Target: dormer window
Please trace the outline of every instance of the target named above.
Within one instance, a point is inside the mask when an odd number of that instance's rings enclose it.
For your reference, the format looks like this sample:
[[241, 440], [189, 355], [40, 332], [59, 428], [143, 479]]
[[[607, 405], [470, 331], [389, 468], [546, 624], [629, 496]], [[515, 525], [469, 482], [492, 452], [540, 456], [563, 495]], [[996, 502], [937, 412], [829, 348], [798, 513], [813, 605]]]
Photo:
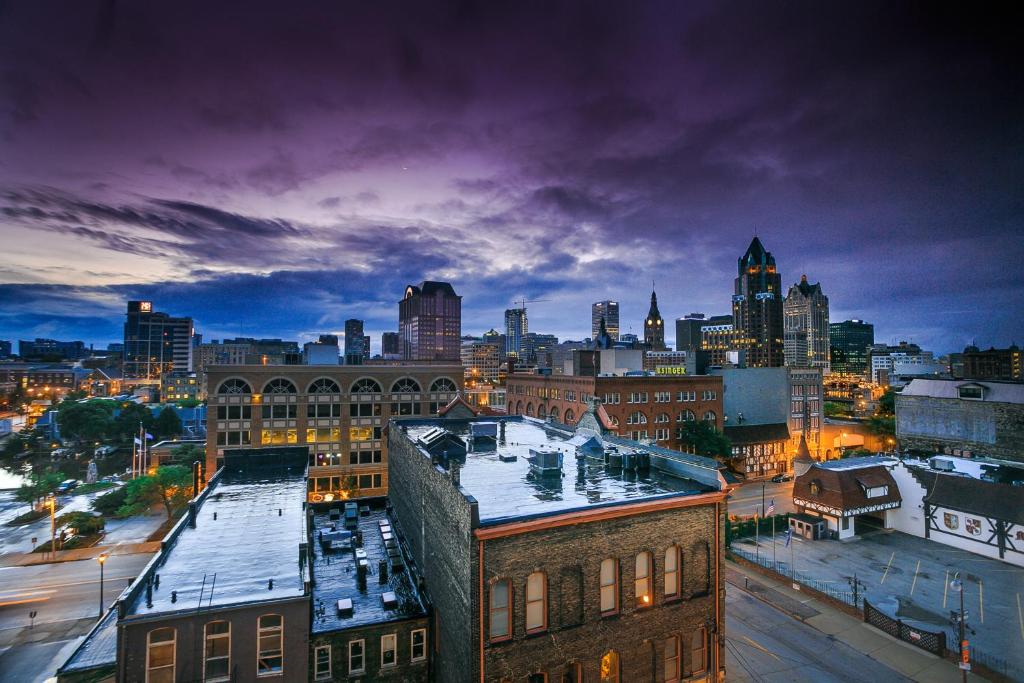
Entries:
[[960, 399], [971, 400], [983, 400], [984, 396], [984, 387], [976, 384], [969, 384], [958, 387], [958, 395]]
[[820, 481], [815, 480], [810, 483], [810, 493], [813, 495], [819, 495], [821, 487], [820, 486]]

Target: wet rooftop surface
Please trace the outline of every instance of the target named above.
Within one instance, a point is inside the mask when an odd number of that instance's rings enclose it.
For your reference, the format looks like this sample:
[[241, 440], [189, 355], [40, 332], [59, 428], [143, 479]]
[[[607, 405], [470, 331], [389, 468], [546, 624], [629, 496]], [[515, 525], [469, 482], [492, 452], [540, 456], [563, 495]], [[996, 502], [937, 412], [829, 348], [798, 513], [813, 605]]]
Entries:
[[[153, 590], [152, 607], [147, 607], [145, 591], [140, 591], [139, 598], [129, 607], [129, 614], [140, 615], [195, 609], [200, 606], [221, 606], [303, 596], [305, 581], [299, 565], [299, 545], [305, 542], [303, 511], [306, 489], [304, 475], [299, 474], [276, 476], [239, 475], [216, 484], [197, 512], [197, 528], [185, 528], [167, 553], [164, 561], [156, 570], [160, 580], [159, 587]], [[176, 602], [172, 602], [172, 591], [177, 591]], [[268, 589], [269, 579], [273, 579], [273, 589]]]
[[[504, 442], [477, 445], [468, 453], [460, 471], [460, 481], [462, 489], [477, 500], [481, 524], [496, 523], [515, 519], [651, 498], [703, 493], [714, 489], [696, 481], [671, 475], [654, 468], [639, 472], [607, 468], [598, 460], [584, 460], [579, 467], [573, 434], [562, 430], [545, 428], [542, 423], [526, 420], [503, 420], [506, 426]], [[563, 454], [561, 474], [538, 475], [532, 472], [528, 458], [531, 449], [560, 450]], [[617, 446], [620, 451], [637, 449], [680, 459], [706, 460], [659, 448], [647, 449], [638, 443], [605, 435], [605, 444]], [[425, 421], [418, 424], [410, 423], [406, 431], [412, 442], [442, 422]], [[460, 437], [469, 438], [469, 423], [442, 425]], [[514, 455], [515, 461], [505, 461]]]
[[[384, 509], [373, 506], [368, 515], [358, 516], [358, 527], [362, 534], [361, 550], [365, 552], [368, 568], [365, 591], [358, 587], [355, 552], [346, 542], [343, 549], [328, 550], [320, 541], [320, 532], [329, 533], [333, 526], [327, 510], [315, 515], [313, 533], [314, 561], [313, 568], [314, 576], [312, 633], [317, 634], [426, 615], [425, 605], [414, 587], [414, 580], [407, 566], [404, 571], [391, 571], [389, 564], [387, 583], [379, 582], [379, 562], [388, 557], [380, 521], [388, 522], [397, 540], [397, 535]], [[338, 611], [338, 600], [351, 599], [352, 609], [350, 614], [344, 615]], [[385, 609], [382, 596], [388, 592], [395, 594], [396, 605]], [[345, 530], [342, 521], [338, 520], [335, 527], [339, 530]]]
[[61, 668], [61, 672], [83, 671], [97, 667], [114, 666], [116, 662], [117, 616], [117, 609], [109, 609], [100, 622]]

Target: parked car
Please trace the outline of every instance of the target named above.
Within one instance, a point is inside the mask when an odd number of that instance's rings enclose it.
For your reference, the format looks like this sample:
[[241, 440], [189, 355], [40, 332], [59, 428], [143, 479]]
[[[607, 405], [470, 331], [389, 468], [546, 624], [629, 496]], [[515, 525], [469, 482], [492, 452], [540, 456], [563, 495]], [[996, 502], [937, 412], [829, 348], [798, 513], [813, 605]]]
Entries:
[[771, 478], [772, 483], [781, 483], [791, 481], [793, 478], [791, 474], [782, 473], [784, 474], [779, 474]]
[[104, 457], [113, 454], [117, 450], [117, 446], [108, 445], [99, 447], [95, 451], [95, 455], [98, 457]]
[[78, 486], [80, 482], [74, 479], [70, 479], [64, 481], [58, 486], [57, 491], [58, 494], [65, 494], [69, 493], [73, 490]]

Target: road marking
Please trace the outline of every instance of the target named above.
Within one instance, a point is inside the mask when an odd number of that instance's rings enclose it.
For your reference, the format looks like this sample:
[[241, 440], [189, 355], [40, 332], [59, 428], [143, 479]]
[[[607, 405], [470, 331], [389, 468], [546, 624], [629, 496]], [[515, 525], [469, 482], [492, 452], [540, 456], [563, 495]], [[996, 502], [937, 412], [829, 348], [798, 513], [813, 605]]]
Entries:
[[890, 558], [882, 577], [881, 576], [880, 584], [884, 584], [885, 579], [893, 561], [895, 553], [895, 551], [893, 551]]
[[1017, 592], [1016, 597], [1018, 612], [1018, 618], [1020, 627], [1021, 635], [1022, 640], [1024, 640], [1024, 614], [1022, 614], [1021, 601], [1020, 594]]
[[918, 560], [915, 571], [910, 592], [910, 595], [913, 595], [915, 589], [919, 571], [921, 561]]
[[781, 661], [779, 657], [775, 654], [761, 645], [746, 636], [741, 636], [742, 638], [755, 648], [772, 657], [778, 661]]
[[949, 571], [947, 568], [945, 571], [945, 579], [943, 585], [943, 604], [942, 602], [943, 609], [946, 609], [947, 602], [947, 598], [949, 579]]
[[983, 625], [984, 623], [984, 612], [983, 589], [983, 582], [979, 577], [979, 602], [980, 620]]

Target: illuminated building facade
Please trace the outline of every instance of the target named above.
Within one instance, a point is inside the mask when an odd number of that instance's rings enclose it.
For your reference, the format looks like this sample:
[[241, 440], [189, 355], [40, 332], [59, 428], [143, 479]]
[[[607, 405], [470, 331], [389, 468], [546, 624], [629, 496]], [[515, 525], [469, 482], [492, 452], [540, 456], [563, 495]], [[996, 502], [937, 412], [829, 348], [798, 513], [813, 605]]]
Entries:
[[458, 362], [460, 358], [461, 316], [461, 296], [457, 295], [450, 282], [424, 281], [417, 285], [407, 285], [403, 299], [399, 303], [399, 322], [403, 359], [414, 361], [449, 361]]
[[735, 329], [745, 337], [746, 363], [748, 367], [780, 367], [784, 365], [783, 305], [781, 287], [781, 277], [777, 271], [775, 259], [764, 247], [758, 238], [754, 237], [747, 251], [738, 261], [738, 275], [736, 279], [733, 300], [733, 320]]
[[592, 303], [592, 330], [591, 339], [597, 339], [600, 333], [601, 318], [605, 320], [605, 330], [612, 341], [618, 341], [620, 330], [619, 303], [615, 301], [606, 300]]
[[124, 333], [123, 373], [125, 377], [149, 380], [158, 380], [162, 374], [173, 371], [188, 372], [193, 371], [193, 322], [191, 318], [170, 316], [165, 313], [154, 311], [152, 301], [128, 301]]
[[810, 284], [804, 274], [800, 282], [791, 287], [783, 304], [784, 320], [784, 344], [785, 364], [789, 367], [804, 367], [821, 368], [824, 372], [828, 372], [829, 360], [829, 298], [823, 294], [820, 283]]

